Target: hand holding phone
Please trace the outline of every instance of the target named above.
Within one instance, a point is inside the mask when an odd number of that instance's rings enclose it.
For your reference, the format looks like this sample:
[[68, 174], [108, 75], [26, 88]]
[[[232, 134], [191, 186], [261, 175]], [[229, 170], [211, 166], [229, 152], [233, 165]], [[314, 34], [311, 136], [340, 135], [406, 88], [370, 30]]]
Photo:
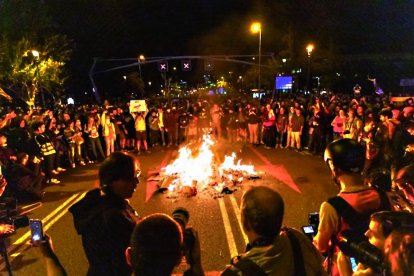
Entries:
[[354, 257], [350, 257], [350, 260], [353, 273], [354, 272], [357, 270], [357, 263], [355, 258]]
[[303, 233], [308, 234], [306, 235], [311, 235], [315, 234], [315, 230], [314, 230], [313, 226], [309, 225], [307, 226], [302, 226], [302, 229]]
[[31, 232], [31, 242], [34, 244], [42, 242], [44, 239], [43, 228], [42, 221], [38, 219], [30, 219], [29, 224], [29, 225]]

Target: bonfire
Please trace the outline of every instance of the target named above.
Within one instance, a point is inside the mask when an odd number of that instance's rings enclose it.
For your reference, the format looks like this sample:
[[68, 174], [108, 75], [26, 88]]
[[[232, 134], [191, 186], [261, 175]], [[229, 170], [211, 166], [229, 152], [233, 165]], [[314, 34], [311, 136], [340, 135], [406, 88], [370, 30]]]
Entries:
[[212, 190], [218, 193], [224, 193], [235, 190], [238, 187], [246, 180], [257, 178], [258, 174], [255, 170], [253, 165], [247, 165], [241, 164], [241, 160], [237, 160], [234, 152], [229, 156], [226, 155], [223, 162], [219, 162], [220, 158], [217, 153], [212, 152], [216, 149], [215, 144], [210, 135], [204, 135], [201, 144], [196, 146], [192, 145], [192, 150], [189, 145], [180, 148], [178, 156], [172, 163], [161, 169], [161, 175], [163, 179], [159, 188], [166, 190], [169, 197], [175, 197], [181, 194], [188, 196], [194, 196], [199, 192], [207, 190]]

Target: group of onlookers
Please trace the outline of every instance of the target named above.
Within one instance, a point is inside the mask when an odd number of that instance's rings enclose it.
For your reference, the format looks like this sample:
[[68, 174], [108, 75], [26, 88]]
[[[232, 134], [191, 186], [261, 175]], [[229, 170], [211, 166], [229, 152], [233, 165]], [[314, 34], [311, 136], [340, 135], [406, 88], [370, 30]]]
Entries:
[[[388, 197], [383, 190], [366, 185], [362, 173], [366, 159], [364, 146], [349, 138], [341, 138], [329, 144], [324, 152], [325, 160], [340, 191], [338, 195], [322, 203], [320, 213], [320, 221], [315, 224], [317, 235], [312, 237], [284, 225], [284, 200], [278, 192], [267, 186], [253, 186], [245, 189], [240, 205], [240, 218], [242, 230], [247, 236], [248, 242], [245, 252], [233, 257], [220, 274], [225, 276], [236, 275], [405, 275], [414, 275], [414, 214], [398, 208], [402, 206], [393, 204], [393, 196]], [[202, 262], [201, 243], [207, 242], [189, 224], [189, 212], [183, 208], [177, 208], [172, 215], [157, 213], [141, 218], [128, 202], [139, 184], [140, 164], [133, 154], [115, 151], [101, 165], [99, 172], [100, 187], [89, 191], [84, 198], [70, 208], [76, 230], [81, 237], [84, 250], [89, 263], [87, 275], [140, 275], [165, 276], [185, 270], [183, 275], [205, 276]], [[50, 237], [46, 236], [39, 245], [46, 260], [48, 275], [66, 275], [65, 270], [50, 246]], [[394, 183], [396, 195], [412, 190], [414, 186], [414, 163], [400, 170]], [[414, 207], [414, 197], [410, 197], [411, 207]]]
[[[2, 142], [1, 159], [7, 176], [11, 166], [18, 165], [31, 175], [24, 180], [14, 179], [10, 181], [18, 191], [29, 182], [38, 183], [43, 181], [38, 178], [44, 178], [47, 183], [58, 184], [57, 175], [67, 169], [101, 161], [115, 150], [151, 153], [151, 148], [177, 146], [185, 142], [200, 141], [204, 133], [211, 133], [219, 140], [246, 143], [267, 148], [287, 148], [314, 154], [321, 154], [328, 143], [333, 140], [344, 137], [351, 138], [366, 145], [368, 161], [364, 173], [379, 167], [393, 171], [413, 160], [414, 106], [412, 98], [398, 104], [390, 102], [387, 98], [365, 97], [353, 98], [347, 95], [325, 95], [306, 97], [279, 96], [275, 99], [249, 100], [241, 97], [213, 99], [185, 99], [169, 101], [161, 99], [147, 100], [147, 107], [141, 112], [129, 112], [129, 102], [110, 105], [107, 100], [102, 107], [82, 105], [78, 107], [72, 106], [43, 109], [39, 108], [24, 112], [20, 109], [9, 110], [0, 122]], [[42, 185], [32, 184], [37, 187]]]
[[[263, 99], [259, 101], [247, 101], [243, 98], [206, 100], [185, 100], [174, 102], [148, 100], [146, 111], [130, 113], [127, 103], [111, 106], [107, 102], [103, 108], [85, 106], [61, 108], [54, 110], [9, 111], [0, 122], [0, 159], [5, 185], [0, 185], [18, 198], [42, 199], [44, 184], [59, 184], [57, 176], [68, 169], [94, 162], [102, 162], [99, 172], [100, 188], [91, 191], [77, 204], [71, 208], [76, 230], [80, 234], [89, 264], [89, 275], [128, 275], [133, 271], [137, 275], [169, 275], [184, 255], [190, 266], [188, 273], [203, 275], [198, 232], [186, 226], [188, 213], [180, 211], [180, 216], [154, 215], [141, 219], [128, 203], [139, 181], [140, 165], [134, 154], [200, 140], [204, 133], [212, 133], [217, 140], [262, 145], [268, 149], [288, 148], [317, 154], [325, 152], [324, 158], [340, 191], [338, 195], [322, 203], [317, 234], [312, 243], [301, 233], [291, 228], [283, 228], [284, 201], [277, 192], [265, 187], [252, 188], [243, 196], [241, 206], [241, 222], [249, 241], [246, 252], [233, 259], [230, 266], [223, 271], [223, 275], [323, 275], [327, 272], [333, 275], [352, 275], [350, 253], [343, 246], [350, 230], [360, 240], [365, 233], [370, 243], [378, 249], [382, 256], [384, 265], [373, 267], [359, 256], [355, 256], [360, 263], [354, 274], [387, 272], [396, 275], [413, 275], [414, 245], [414, 219], [410, 212], [414, 211], [414, 168], [413, 164], [414, 140], [414, 105], [411, 99], [397, 105], [384, 98], [367, 98], [350, 99], [346, 96], [321, 95], [313, 98], [291, 98]], [[45, 256], [56, 261], [47, 263], [56, 274], [66, 273], [48, 244], [50, 238], [46, 236]], [[320, 253], [328, 256], [328, 261], [323, 270]]]

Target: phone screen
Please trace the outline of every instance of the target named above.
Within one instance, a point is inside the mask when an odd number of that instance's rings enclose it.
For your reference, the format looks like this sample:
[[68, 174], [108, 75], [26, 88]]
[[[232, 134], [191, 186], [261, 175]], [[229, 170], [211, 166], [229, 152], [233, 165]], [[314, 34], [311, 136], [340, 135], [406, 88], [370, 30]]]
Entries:
[[355, 258], [354, 257], [350, 257], [351, 267], [352, 267], [352, 271], [355, 272], [357, 268], [357, 263]]
[[306, 234], [314, 234], [315, 232], [312, 226], [303, 226], [302, 229], [303, 227], [303, 232]]
[[42, 221], [38, 219], [31, 219], [30, 222], [30, 226], [32, 241], [39, 241], [43, 239], [43, 232]]

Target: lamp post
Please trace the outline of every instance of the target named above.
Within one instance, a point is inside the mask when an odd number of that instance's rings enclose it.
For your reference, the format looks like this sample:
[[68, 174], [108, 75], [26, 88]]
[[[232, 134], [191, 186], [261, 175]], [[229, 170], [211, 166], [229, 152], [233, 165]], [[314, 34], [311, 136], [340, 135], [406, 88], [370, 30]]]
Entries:
[[43, 92], [41, 91], [40, 76], [39, 65], [40, 59], [40, 55], [38, 51], [36, 50], [30, 50], [31, 53], [34, 59], [36, 67], [35, 75], [37, 80], [36, 85], [39, 92], [41, 96], [42, 102], [43, 107], [45, 107], [45, 101]]
[[238, 81], [237, 81], [239, 84], [239, 92], [242, 92], [243, 90], [243, 76], [240, 75], [238, 78]]
[[259, 22], [254, 22], [253, 24], [252, 22], [250, 29], [253, 34], [258, 33], [259, 33], [259, 61], [258, 78], [258, 87], [259, 93], [261, 90], [261, 44], [262, 32], [261, 23]]
[[139, 72], [140, 82], [142, 82], [143, 86], [141, 92], [141, 98], [143, 98], [144, 94], [144, 83], [142, 79], [141, 62], [142, 64], [145, 60], [145, 56], [142, 54], [140, 54], [138, 58], [138, 62]]
[[306, 82], [306, 87], [305, 91], [308, 90], [310, 91], [310, 79], [311, 63], [311, 59], [312, 53], [314, 49], [314, 45], [313, 44], [309, 44], [306, 46], [308, 61], [307, 75]]
[[138, 58], [138, 59], [139, 75], [142, 80], [141, 64], [141, 63], [145, 61], [145, 56], [141, 54], [140, 54]]

